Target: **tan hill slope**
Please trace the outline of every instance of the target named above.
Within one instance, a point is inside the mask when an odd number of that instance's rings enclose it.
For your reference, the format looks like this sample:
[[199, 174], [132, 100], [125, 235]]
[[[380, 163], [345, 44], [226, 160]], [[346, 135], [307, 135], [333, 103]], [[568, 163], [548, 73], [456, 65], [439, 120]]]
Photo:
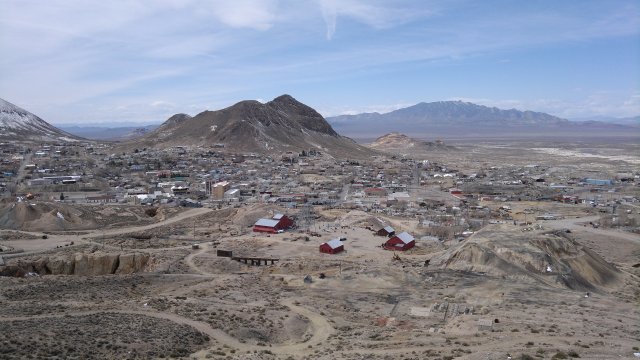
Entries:
[[619, 284], [623, 274], [611, 264], [592, 251], [573, 240], [570, 234], [562, 231], [544, 232], [524, 232], [520, 235], [503, 228], [508, 225], [490, 226], [475, 235], [457, 247], [452, 248], [433, 263], [443, 268], [484, 273], [488, 275], [539, 282], [554, 286], [566, 287], [577, 290], [592, 290], [613, 287]]
[[455, 150], [455, 147], [447, 145], [442, 141], [438, 140], [434, 142], [430, 142], [409, 137], [407, 135], [396, 132], [392, 132], [379, 137], [372, 143], [367, 146], [373, 149], [383, 151], [410, 151], [419, 152], [445, 150]]

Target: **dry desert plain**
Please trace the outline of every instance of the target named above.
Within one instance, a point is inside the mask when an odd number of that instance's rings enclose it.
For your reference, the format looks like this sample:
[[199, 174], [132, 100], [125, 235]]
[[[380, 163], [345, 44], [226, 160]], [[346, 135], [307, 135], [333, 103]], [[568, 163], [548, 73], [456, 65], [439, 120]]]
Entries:
[[[298, 216], [300, 209], [285, 209], [266, 203], [219, 209], [158, 208], [154, 217], [145, 215], [145, 208], [127, 205], [97, 206], [81, 205], [61, 210], [92, 215], [92, 226], [74, 231], [47, 231], [47, 217], [23, 210], [20, 221], [32, 221], [33, 229], [0, 231], [5, 271], [17, 276], [0, 276], [0, 359], [27, 358], [90, 358], [109, 359], [150, 358], [239, 359], [473, 359], [633, 359], [640, 346], [640, 235], [624, 229], [589, 226], [602, 215], [589, 206], [545, 201], [484, 201], [482, 205], [496, 211], [508, 205], [514, 220], [488, 222], [468, 237], [436, 242], [418, 219], [368, 213], [357, 209], [315, 207], [312, 234], [296, 228], [276, 235], [251, 232], [255, 220], [279, 211]], [[547, 148], [523, 159], [507, 149], [490, 144], [438, 155], [440, 161], [460, 161], [463, 166], [495, 162], [554, 162], [578, 168], [586, 161], [599, 169], [630, 159], [610, 159], [606, 149], [601, 150], [603, 158], [585, 158], [576, 150], [570, 154]], [[372, 224], [381, 222], [417, 236], [416, 248], [398, 254], [379, 247], [385, 238], [374, 235]], [[273, 264], [252, 265], [217, 255], [217, 250], [231, 250], [236, 257], [256, 257], [278, 260]], [[337, 237], [344, 239], [345, 252], [333, 255], [319, 253], [318, 244]], [[554, 213], [557, 220], [534, 220], [534, 214]]]

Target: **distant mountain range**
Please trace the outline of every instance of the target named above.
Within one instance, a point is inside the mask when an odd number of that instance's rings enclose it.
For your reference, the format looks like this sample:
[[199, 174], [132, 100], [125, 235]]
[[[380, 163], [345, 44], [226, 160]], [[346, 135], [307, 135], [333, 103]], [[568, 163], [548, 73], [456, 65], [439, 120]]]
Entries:
[[132, 147], [161, 148], [173, 146], [218, 146], [232, 152], [279, 153], [290, 151], [296, 152], [313, 150], [341, 157], [359, 157], [371, 155], [373, 151], [357, 144], [353, 140], [339, 135], [325, 119], [312, 108], [299, 102], [289, 95], [282, 95], [265, 104], [252, 100], [242, 101], [225, 109], [214, 111], [205, 111], [193, 117], [185, 114], [176, 114], [156, 129], [138, 138], [125, 142], [123, 146]]
[[80, 137], [70, 134], [51, 125], [37, 116], [5, 100], [0, 99], [0, 140], [5, 141], [9, 140], [28, 141], [77, 141], [82, 140]]
[[288, 95], [283, 95], [265, 104], [255, 101], [243, 101], [225, 109], [214, 111], [205, 111], [193, 117], [186, 114], [176, 114], [160, 125], [128, 126], [107, 128], [95, 125], [63, 125], [61, 129], [53, 126], [31, 113], [0, 98], [0, 140], [63, 141], [75, 141], [87, 139], [124, 141], [130, 144], [134, 141], [144, 142], [146, 148], [170, 145], [204, 146], [214, 144], [235, 150], [252, 152], [316, 149], [335, 150], [340, 147], [342, 154], [353, 150], [355, 154], [364, 154], [367, 150], [337, 133], [361, 140], [367, 139], [372, 140], [384, 134], [397, 132], [411, 134], [412, 140], [418, 138], [426, 139], [447, 138], [565, 137], [640, 136], [640, 116], [627, 118], [593, 117], [568, 120], [540, 112], [498, 109], [460, 101], [445, 101], [419, 104], [387, 113], [367, 113], [330, 117], [325, 120], [319, 113]]
[[77, 125], [60, 125], [60, 128], [65, 131], [81, 137], [94, 140], [119, 141], [137, 138], [157, 128], [160, 125], [146, 125], [134, 126], [112, 127], [89, 126]]
[[630, 131], [638, 130], [628, 126], [598, 122], [574, 122], [541, 112], [523, 111], [514, 109], [506, 110], [459, 101], [444, 101], [440, 102], [423, 103], [386, 113], [365, 113], [354, 115], [344, 115], [326, 118], [338, 132], [354, 138], [374, 138], [389, 132], [400, 132], [410, 134], [414, 137], [429, 138], [445, 136], [462, 137], [513, 137], [597, 135], [629, 135]]
[[636, 126], [640, 127], [640, 116], [630, 117], [623, 117], [623, 118], [603, 116], [594, 116], [590, 117], [573, 118], [569, 120], [576, 122], [596, 122], [616, 124], [623, 125]]

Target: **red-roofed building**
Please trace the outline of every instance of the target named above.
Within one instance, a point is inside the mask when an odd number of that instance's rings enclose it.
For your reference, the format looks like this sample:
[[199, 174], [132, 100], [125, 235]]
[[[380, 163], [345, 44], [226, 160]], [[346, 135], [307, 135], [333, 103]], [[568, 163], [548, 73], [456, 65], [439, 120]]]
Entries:
[[279, 225], [284, 229], [290, 228], [294, 226], [295, 224], [293, 220], [287, 216], [283, 214], [277, 214], [273, 215], [272, 219], [277, 220], [279, 221]]
[[319, 250], [321, 253], [334, 254], [344, 251], [344, 246], [340, 239], [333, 239], [320, 245]]
[[384, 243], [384, 247], [386, 250], [405, 251], [410, 249], [415, 246], [415, 240], [413, 236], [406, 232], [403, 232], [399, 234], [392, 237]]
[[294, 221], [285, 215], [281, 214], [275, 214], [272, 219], [267, 219], [263, 218], [258, 220], [254, 225], [253, 230], [254, 232], [258, 232], [275, 233], [281, 232], [294, 226]]

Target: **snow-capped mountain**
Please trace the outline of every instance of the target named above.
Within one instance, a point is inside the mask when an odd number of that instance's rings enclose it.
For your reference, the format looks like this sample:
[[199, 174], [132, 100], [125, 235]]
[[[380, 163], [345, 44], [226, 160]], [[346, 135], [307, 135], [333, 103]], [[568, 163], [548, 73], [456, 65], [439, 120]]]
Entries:
[[0, 98], [0, 140], [31, 141], [77, 141], [81, 139], [78, 137], [61, 130], [51, 125], [35, 115], [19, 107]]

